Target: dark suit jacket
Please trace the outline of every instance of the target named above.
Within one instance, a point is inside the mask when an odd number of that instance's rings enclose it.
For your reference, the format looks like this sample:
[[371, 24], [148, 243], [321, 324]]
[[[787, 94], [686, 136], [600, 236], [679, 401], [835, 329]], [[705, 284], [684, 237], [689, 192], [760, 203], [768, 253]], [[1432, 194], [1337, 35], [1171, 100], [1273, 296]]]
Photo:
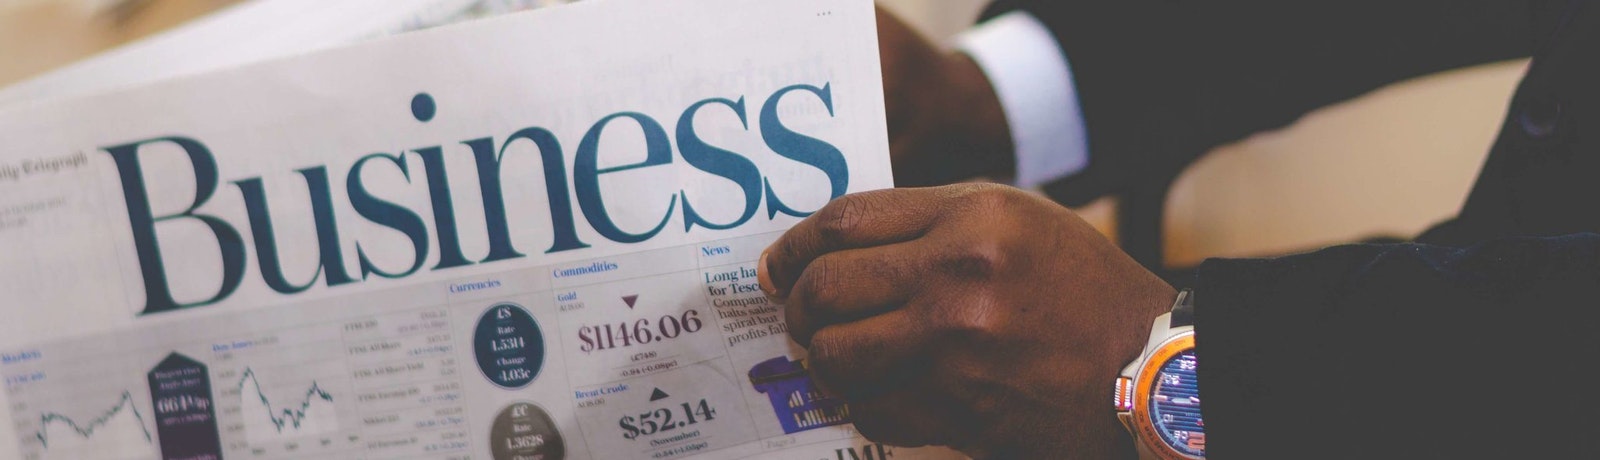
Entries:
[[1052, 27], [1069, 58], [1088, 128], [1092, 157], [1087, 173], [1046, 187], [1055, 198], [1072, 204], [1113, 192], [1130, 177], [1176, 170], [1213, 146], [1290, 123], [1303, 113], [1398, 80], [1462, 66], [1531, 55], [1534, 59], [1473, 190], [1458, 217], [1420, 236], [1417, 244], [1343, 246], [1274, 260], [1210, 260], [1198, 269], [1195, 324], [1210, 458], [1600, 458], [1600, 312], [1600, 234], [1600, 191], [1600, 2], [1560, 1], [1405, 0], [1320, 2], [1272, 0], [1161, 1], [1147, 0], [1001, 0], [987, 14], [1025, 8]]

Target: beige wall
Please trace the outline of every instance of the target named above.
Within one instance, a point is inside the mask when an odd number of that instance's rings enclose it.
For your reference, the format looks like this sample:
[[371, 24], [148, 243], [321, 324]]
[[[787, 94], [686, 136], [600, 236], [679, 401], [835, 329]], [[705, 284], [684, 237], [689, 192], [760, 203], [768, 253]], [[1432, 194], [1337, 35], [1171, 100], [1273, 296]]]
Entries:
[[1280, 253], [1379, 235], [1409, 237], [1456, 213], [1466, 196], [1505, 113], [1512, 90], [1527, 65], [1523, 60], [1449, 72], [1393, 85], [1357, 99], [1315, 112], [1285, 130], [1262, 134], [1212, 152], [1181, 176], [1167, 207], [1169, 261], [1190, 265], [1210, 256], [1244, 256]]
[[989, 0], [877, 0], [878, 4], [890, 10], [919, 30], [930, 37], [944, 39], [970, 26]]
[[[0, 86], [9, 85], [123, 43], [155, 33], [199, 15], [233, 4], [239, 0], [160, 0], [137, 2], [119, 2], [108, 0], [0, 0], [0, 58]], [[118, 4], [131, 6], [118, 8]]]

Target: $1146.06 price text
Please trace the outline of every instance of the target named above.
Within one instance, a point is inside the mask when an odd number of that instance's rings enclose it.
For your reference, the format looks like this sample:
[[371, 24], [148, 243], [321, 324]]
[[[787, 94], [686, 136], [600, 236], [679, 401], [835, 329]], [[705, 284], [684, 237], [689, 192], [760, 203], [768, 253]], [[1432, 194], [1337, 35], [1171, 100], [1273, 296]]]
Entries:
[[702, 329], [703, 323], [696, 310], [689, 310], [678, 315], [668, 314], [660, 317], [654, 321], [650, 319], [640, 319], [630, 322], [608, 323], [595, 326], [582, 326], [579, 330], [580, 350], [587, 353], [594, 351], [648, 344], [654, 342], [673, 339], [688, 334], [692, 334]]

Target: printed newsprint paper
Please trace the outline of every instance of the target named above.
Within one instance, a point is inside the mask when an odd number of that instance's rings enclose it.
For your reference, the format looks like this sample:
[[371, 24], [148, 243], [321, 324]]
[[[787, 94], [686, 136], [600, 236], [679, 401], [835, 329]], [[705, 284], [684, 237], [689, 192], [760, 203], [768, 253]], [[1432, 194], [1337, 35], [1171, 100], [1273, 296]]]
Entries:
[[607, 0], [506, 16], [58, 103], [22, 103], [0, 113], [0, 398], [10, 423], [0, 424], [0, 459], [497, 459], [762, 458], [860, 460], [954, 457], [950, 451], [879, 446], [854, 435], [848, 406], [817, 392], [805, 369], [805, 354], [787, 338], [782, 310], [759, 293], [754, 273], [759, 251], [784, 229], [840, 194], [891, 186], [872, 4], [867, 0]]

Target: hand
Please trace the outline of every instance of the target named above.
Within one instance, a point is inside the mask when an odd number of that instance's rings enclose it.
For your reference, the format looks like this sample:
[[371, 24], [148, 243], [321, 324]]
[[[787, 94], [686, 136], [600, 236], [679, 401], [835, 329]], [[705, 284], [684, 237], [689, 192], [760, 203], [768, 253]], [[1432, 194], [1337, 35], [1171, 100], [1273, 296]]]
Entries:
[[1027, 192], [991, 184], [963, 184], [937, 188], [881, 190], [840, 197], [787, 232], [763, 254], [759, 275], [764, 290], [784, 304], [791, 338], [808, 349], [813, 378], [825, 391], [847, 399], [858, 430], [870, 439], [897, 445], [948, 445], [975, 457], [1040, 458], [1106, 458], [1130, 456], [1132, 446], [1112, 411], [1112, 384], [1122, 368], [1140, 355], [1155, 317], [1168, 310], [1177, 296], [1173, 288], [1132, 260], [1069, 210]]
[[938, 185], [978, 176], [1008, 176], [1014, 173], [1014, 149], [1008, 125], [990, 82], [974, 61], [966, 55], [939, 50], [890, 13], [878, 6], [877, 19], [892, 161], [896, 182], [902, 186]]

